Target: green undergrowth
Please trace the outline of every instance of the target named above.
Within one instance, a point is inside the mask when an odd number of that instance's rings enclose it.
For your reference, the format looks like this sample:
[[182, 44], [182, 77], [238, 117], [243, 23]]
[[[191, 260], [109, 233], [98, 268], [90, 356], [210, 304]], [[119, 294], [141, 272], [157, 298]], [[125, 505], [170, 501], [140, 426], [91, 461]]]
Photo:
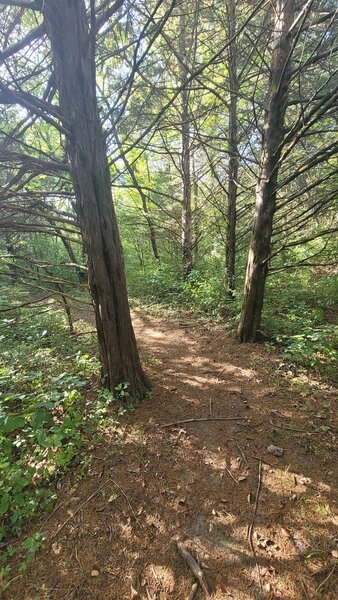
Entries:
[[317, 276], [307, 270], [296, 274], [285, 273], [271, 278], [268, 283], [263, 316], [263, 330], [269, 340], [267, 347], [277, 349], [281, 354], [284, 360], [295, 367], [311, 371], [327, 379], [334, 380], [336, 376], [336, 367], [338, 356], [338, 328], [336, 322], [336, 305], [338, 294], [338, 276]]
[[[12, 318], [1, 318], [0, 350], [1, 354], [0, 367], [0, 558], [2, 562], [0, 576], [7, 577], [9, 570], [8, 559], [18, 550], [24, 557], [21, 568], [26, 568], [27, 562], [42, 544], [42, 537], [37, 533], [25, 539], [20, 549], [10, 545], [24, 530], [25, 525], [39, 510], [51, 511], [56, 495], [56, 479], [75, 463], [86, 462], [84, 443], [87, 438], [92, 439], [98, 426], [114, 419], [108, 406], [116, 399], [106, 390], [99, 390], [99, 365], [94, 337], [90, 335], [70, 336], [62, 313], [58, 311], [37, 314], [36, 310], [18, 314]], [[126, 383], [114, 395], [125, 400], [128, 395]]]
[[[338, 333], [335, 317], [338, 292], [338, 279], [336, 275], [318, 274], [312, 269], [301, 269], [293, 272], [287, 271], [276, 274], [268, 278], [262, 318], [262, 339], [266, 340], [268, 350], [277, 351], [285, 361], [296, 368], [312, 371], [321, 377], [331, 380], [335, 378], [335, 366], [337, 361]], [[235, 295], [230, 298], [226, 288], [222, 262], [216, 258], [213, 262], [195, 268], [185, 282], [181, 279], [180, 272], [164, 264], [158, 269], [143, 275], [142, 280], [135, 281], [135, 276], [130, 278], [130, 291], [135, 305], [156, 313], [172, 311], [173, 313], [185, 310], [195, 315], [200, 315], [214, 324], [224, 324], [229, 332], [235, 335], [241, 312], [243, 282], [238, 280]]]

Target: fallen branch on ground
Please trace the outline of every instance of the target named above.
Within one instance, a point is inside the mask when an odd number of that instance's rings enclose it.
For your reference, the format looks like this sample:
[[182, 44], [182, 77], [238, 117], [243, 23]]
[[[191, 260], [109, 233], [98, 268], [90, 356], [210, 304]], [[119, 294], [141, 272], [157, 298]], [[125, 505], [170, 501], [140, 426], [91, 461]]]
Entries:
[[217, 421], [227, 421], [242, 420], [246, 420], [246, 417], [206, 417], [204, 418], [192, 418], [174, 422], [161, 425], [161, 428], [164, 428], [183, 424], [195, 422]]
[[198, 581], [206, 597], [206, 598], [210, 598], [210, 594], [205, 581], [203, 571], [187, 549], [184, 546], [181, 542], [177, 542], [177, 548], [179, 553], [190, 569]]
[[262, 591], [262, 585], [260, 572], [255, 549], [253, 545], [252, 539], [254, 526], [257, 512], [260, 492], [261, 488], [262, 476], [262, 460], [260, 460], [258, 470], [258, 482], [256, 492], [255, 502], [253, 515], [251, 523], [248, 530], [248, 539], [249, 545], [255, 561], [259, 584]]

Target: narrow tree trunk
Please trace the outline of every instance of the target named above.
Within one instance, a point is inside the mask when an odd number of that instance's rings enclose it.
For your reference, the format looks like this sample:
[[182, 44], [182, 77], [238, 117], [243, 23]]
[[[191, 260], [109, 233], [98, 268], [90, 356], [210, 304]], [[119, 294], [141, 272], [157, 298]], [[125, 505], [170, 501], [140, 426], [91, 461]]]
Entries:
[[[236, 222], [237, 212], [236, 208], [237, 200], [238, 155], [237, 111], [238, 80], [237, 79], [237, 45], [234, 39], [229, 46], [229, 58], [228, 62], [230, 91], [229, 122], [228, 132], [229, 140], [229, 164], [228, 187], [228, 199], [226, 243], [226, 271], [228, 288], [230, 296], [234, 296], [235, 284], [235, 269], [236, 247]], [[229, 0], [228, 5], [229, 36], [230, 40], [234, 37], [236, 29], [236, 0]]]
[[193, 185], [192, 184], [193, 200], [193, 230], [194, 234], [193, 251], [193, 264], [197, 263], [199, 256], [200, 227], [200, 219], [198, 201], [198, 195], [199, 191], [197, 170], [196, 165], [195, 157], [193, 155], [192, 163]]
[[274, 27], [274, 42], [269, 87], [269, 101], [265, 120], [259, 177], [256, 194], [256, 207], [249, 253], [244, 291], [244, 297], [238, 333], [241, 342], [252, 342], [256, 340], [260, 332], [260, 328], [266, 278], [268, 273], [271, 250], [271, 240], [274, 214], [276, 205], [276, 190], [278, 178], [279, 161], [281, 154], [281, 147], [284, 136], [284, 123], [290, 74], [291, 34], [289, 30], [294, 18], [294, 0], [275, 0], [273, 6], [275, 18]]
[[189, 128], [189, 92], [187, 80], [187, 70], [184, 64], [187, 60], [186, 49], [186, 23], [185, 19], [184, 6], [182, 6], [182, 12], [180, 16], [180, 27], [179, 48], [181, 61], [180, 66], [180, 83], [184, 87], [181, 93], [181, 144], [182, 142], [181, 157], [182, 187], [182, 256], [183, 278], [186, 279], [192, 270], [193, 266], [192, 251], [192, 213], [191, 198], [192, 194], [191, 177], [190, 135]]
[[158, 251], [155, 227], [149, 212], [146, 195], [139, 184], [132, 165], [130, 165], [126, 157], [123, 154], [123, 159], [127, 169], [130, 175], [134, 185], [138, 191], [141, 198], [143, 213], [146, 222], [149, 230], [150, 241], [154, 257], [158, 262], [160, 258]]
[[56, 286], [60, 294], [63, 304], [66, 315], [68, 321], [69, 331], [70, 336], [74, 333], [74, 329], [72, 316], [70, 307], [66, 297], [63, 292], [63, 288], [60, 284], [56, 284]]
[[129, 382], [131, 397], [136, 401], [143, 397], [149, 386], [141, 367], [129, 310], [123, 258], [116, 218], [112, 198], [110, 176], [103, 133], [98, 114], [95, 79], [95, 26], [89, 32], [86, 15], [85, 0], [44, 0], [43, 7], [47, 34], [50, 39], [61, 113], [67, 128], [72, 133], [68, 136], [67, 143], [76, 197], [76, 208], [88, 257], [88, 272], [90, 289], [94, 305], [103, 376], [106, 386], [112, 391], [118, 383]]
[[[68, 255], [71, 262], [75, 265], [77, 264], [77, 260], [73, 249], [68, 239], [62, 234], [62, 230], [55, 226], [55, 222], [47, 217], [48, 222], [52, 225], [57, 235], [61, 240]], [[85, 271], [81, 270], [79, 267], [75, 267], [75, 270], [79, 283], [85, 283], [87, 279], [87, 275]]]

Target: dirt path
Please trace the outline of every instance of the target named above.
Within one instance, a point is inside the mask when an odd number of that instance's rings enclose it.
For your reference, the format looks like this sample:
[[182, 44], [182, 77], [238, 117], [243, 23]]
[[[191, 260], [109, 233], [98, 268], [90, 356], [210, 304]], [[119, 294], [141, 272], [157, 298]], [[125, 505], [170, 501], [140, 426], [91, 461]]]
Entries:
[[[35, 562], [6, 595], [5, 599], [36, 600], [81, 599], [114, 600], [135, 599], [155, 600], [188, 599], [193, 580], [190, 572], [177, 552], [176, 541], [180, 539], [197, 559], [209, 567], [204, 570], [213, 599], [232, 598], [238, 600], [261, 597], [299, 600], [320, 597], [334, 600], [337, 596], [337, 528], [334, 469], [333, 396], [330, 390], [291, 387], [277, 374], [278, 362], [257, 345], [240, 346], [221, 330], [209, 332], [185, 317], [183, 322], [136, 315], [134, 322], [145, 366], [153, 381], [153, 399], [146, 400], [136, 412], [122, 416], [119, 426], [104, 432], [104, 441], [90, 449], [95, 458], [82, 480], [76, 471], [69, 474], [60, 487], [57, 509], [47, 522], [44, 514], [40, 525], [48, 541]], [[257, 502], [257, 513], [252, 530], [252, 546], [256, 553], [256, 562], [248, 541], [248, 528], [253, 521], [260, 463], [257, 456], [271, 464], [262, 463], [261, 484]], [[233, 421], [201, 421], [163, 428], [164, 424], [189, 418], [211, 417], [240, 417]], [[275, 458], [266, 451], [270, 443], [284, 447], [283, 457]], [[195, 598], [204, 598], [200, 590]]]

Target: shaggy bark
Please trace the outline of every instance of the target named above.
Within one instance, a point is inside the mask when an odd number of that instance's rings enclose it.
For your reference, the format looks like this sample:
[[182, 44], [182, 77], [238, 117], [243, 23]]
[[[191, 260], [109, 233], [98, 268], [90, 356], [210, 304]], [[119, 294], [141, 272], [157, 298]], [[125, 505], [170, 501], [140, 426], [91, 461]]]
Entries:
[[135, 401], [142, 398], [149, 386], [141, 367], [129, 310], [122, 251], [112, 197], [109, 170], [103, 133], [99, 117], [96, 97], [94, 48], [95, 44], [95, 27], [93, 22], [89, 32], [84, 0], [44, 0], [43, 7], [46, 29], [51, 45], [56, 82], [59, 94], [60, 111], [70, 133], [67, 139], [67, 146], [72, 169], [72, 174], [76, 198], [76, 208], [88, 257], [88, 270], [89, 284], [94, 306], [103, 374], [106, 386], [112, 391], [120, 382], [129, 382], [131, 395]]
[[265, 120], [259, 177], [256, 194], [256, 206], [247, 266], [243, 303], [238, 333], [241, 342], [255, 342], [259, 336], [266, 278], [269, 270], [269, 263], [271, 252], [271, 240], [274, 214], [276, 206], [276, 190], [278, 178], [278, 170], [282, 144], [284, 137], [284, 123], [290, 77], [290, 64], [292, 41], [290, 29], [294, 19], [294, 0], [276, 0], [273, 7], [275, 16], [272, 60], [269, 85], [269, 100]]
[[229, 47], [229, 58], [228, 62], [230, 91], [229, 122], [228, 132], [229, 138], [229, 165], [227, 221], [226, 248], [226, 271], [228, 288], [230, 296], [233, 296], [235, 288], [235, 268], [236, 246], [237, 188], [238, 164], [238, 154], [237, 115], [237, 99], [238, 91], [237, 66], [237, 45], [234, 39], [236, 28], [236, 0], [229, 0], [228, 7], [229, 37], [232, 41]]
[[189, 120], [189, 98], [188, 75], [185, 63], [187, 59], [186, 50], [186, 17], [184, 11], [180, 14], [180, 29], [179, 48], [181, 61], [180, 66], [180, 83], [184, 87], [181, 93], [181, 144], [182, 142], [181, 155], [182, 189], [182, 255], [183, 277], [185, 280], [192, 270], [193, 266], [192, 247], [192, 211], [191, 198], [192, 194], [191, 175], [191, 160], [190, 143]]

